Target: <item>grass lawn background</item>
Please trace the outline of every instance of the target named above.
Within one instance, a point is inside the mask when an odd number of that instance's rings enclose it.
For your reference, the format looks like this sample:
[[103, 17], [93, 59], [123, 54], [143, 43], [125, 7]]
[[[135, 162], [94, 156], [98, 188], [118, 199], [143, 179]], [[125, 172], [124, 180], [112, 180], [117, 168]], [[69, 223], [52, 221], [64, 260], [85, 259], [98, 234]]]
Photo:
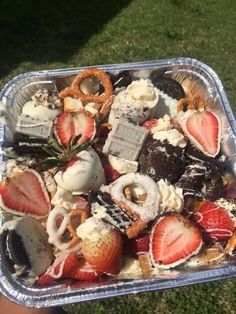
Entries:
[[[57, 1], [41, 1], [17, 0], [13, 1], [0, 0], [0, 87], [16, 75], [27, 71], [101, 64], [169, 58], [182, 56], [196, 58], [211, 66], [220, 76], [234, 110], [236, 98], [236, 1], [222, 0], [197, 1], [191, 0], [139, 0], [127, 1], [123, 0]], [[85, 313], [230, 313], [236, 313], [236, 279], [228, 280], [157, 292], [146, 293], [114, 298], [108, 300], [65, 306], [65, 311], [70, 314]]]

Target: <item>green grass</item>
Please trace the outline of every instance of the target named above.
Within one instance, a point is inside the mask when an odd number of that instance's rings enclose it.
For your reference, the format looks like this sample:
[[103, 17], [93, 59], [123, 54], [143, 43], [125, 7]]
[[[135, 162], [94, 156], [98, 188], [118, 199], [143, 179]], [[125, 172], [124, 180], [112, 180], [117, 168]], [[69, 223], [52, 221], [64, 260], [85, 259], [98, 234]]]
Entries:
[[[16, 75], [26, 71], [80, 66], [87, 65], [179, 57], [191, 57], [201, 60], [213, 68], [221, 78], [233, 108], [236, 100], [236, 2], [229, 0], [144, 0], [127, 1], [123, 0], [57, 1], [13, 1], [1, 0], [0, 7], [0, 87]], [[70, 314], [85, 313], [206, 313], [236, 313], [236, 279], [198, 285], [159, 292], [146, 293], [121, 297], [95, 302], [91, 302], [65, 307], [66, 312]]]

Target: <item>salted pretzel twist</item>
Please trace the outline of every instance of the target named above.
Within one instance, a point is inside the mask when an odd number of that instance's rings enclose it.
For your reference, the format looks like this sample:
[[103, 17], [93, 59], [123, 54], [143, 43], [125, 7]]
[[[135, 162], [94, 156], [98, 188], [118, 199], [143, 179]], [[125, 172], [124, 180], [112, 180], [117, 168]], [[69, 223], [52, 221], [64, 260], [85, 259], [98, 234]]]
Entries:
[[183, 111], [186, 110], [191, 110], [204, 109], [204, 103], [202, 98], [198, 96], [192, 96], [188, 98], [181, 98], [178, 103], [177, 108], [177, 112]]

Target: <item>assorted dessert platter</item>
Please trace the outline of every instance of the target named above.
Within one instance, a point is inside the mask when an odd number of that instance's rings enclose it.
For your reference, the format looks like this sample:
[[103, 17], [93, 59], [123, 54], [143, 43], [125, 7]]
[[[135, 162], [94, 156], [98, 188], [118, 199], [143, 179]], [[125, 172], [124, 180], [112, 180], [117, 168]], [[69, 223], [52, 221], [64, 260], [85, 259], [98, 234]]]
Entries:
[[2, 263], [6, 265], [11, 276], [23, 284], [39, 289], [65, 283], [72, 286], [77, 282], [94, 283], [113, 281], [160, 278], [167, 272], [191, 272], [234, 264], [236, 258], [236, 183], [230, 154], [226, 139], [230, 129], [219, 100], [209, 88], [195, 74], [164, 67], [152, 67], [139, 70], [130, 68], [125, 70], [113, 71], [96, 66], [77, 70], [77, 74], [60, 76], [44, 82], [39, 76], [34, 83], [22, 88], [14, 99], [17, 110], [4, 108], [4, 100], [1, 109], [1, 119], [12, 132], [2, 143], [3, 157], [1, 171], [0, 195], [3, 223], [1, 230]]

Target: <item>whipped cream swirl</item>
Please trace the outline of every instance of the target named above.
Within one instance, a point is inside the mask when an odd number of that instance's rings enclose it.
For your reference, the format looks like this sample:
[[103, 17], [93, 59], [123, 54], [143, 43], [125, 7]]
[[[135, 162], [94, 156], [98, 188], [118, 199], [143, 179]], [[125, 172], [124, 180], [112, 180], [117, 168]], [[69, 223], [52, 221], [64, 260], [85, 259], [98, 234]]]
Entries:
[[169, 212], [171, 211], [180, 212], [182, 209], [184, 201], [183, 200], [183, 192], [181, 188], [176, 188], [165, 180], [161, 179], [157, 183], [160, 195], [160, 208], [161, 212]]

